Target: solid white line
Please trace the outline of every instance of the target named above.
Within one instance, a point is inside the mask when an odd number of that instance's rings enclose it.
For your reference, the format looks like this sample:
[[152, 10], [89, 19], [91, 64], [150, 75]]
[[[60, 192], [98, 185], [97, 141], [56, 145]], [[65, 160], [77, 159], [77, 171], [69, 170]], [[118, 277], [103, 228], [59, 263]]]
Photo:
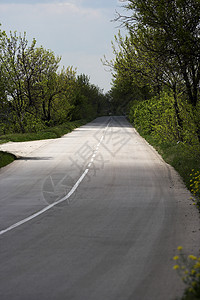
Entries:
[[[52, 208], [57, 205], [65, 201], [75, 192], [78, 187], [89, 171], [89, 169], [96, 156], [98, 150], [97, 149], [100, 145], [104, 138], [107, 128], [108, 128], [111, 121], [111, 119], [110, 119], [98, 144], [90, 161], [86, 169], [72, 188], [66, 196], [65, 196], [61, 199], [49, 205], [41, 210], [30, 216], [16, 223], [5, 229], [0, 231], [0, 235], [2, 235], [28, 222], [44, 213]], [[69, 201], [68, 202], [69, 204]]]

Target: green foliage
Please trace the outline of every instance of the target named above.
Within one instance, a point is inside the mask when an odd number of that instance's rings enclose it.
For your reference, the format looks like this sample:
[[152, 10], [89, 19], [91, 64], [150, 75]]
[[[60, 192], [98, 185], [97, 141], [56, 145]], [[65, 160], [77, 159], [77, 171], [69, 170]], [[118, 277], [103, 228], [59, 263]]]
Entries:
[[17, 133], [2, 135], [0, 137], [0, 144], [3, 143], [10, 141], [17, 142], [30, 141], [34, 140], [51, 139], [58, 138], [65, 134], [66, 134], [72, 131], [72, 130], [85, 124], [90, 120], [88, 119], [81, 119], [83, 120], [78, 120], [71, 122], [64, 123], [60, 125], [52, 127], [49, 127], [35, 133], [30, 133], [32, 132], [26, 133]]
[[9, 36], [4, 32], [0, 31], [0, 135], [11, 133], [21, 133], [38, 132], [42, 130], [47, 126], [50, 127], [63, 124], [71, 120], [77, 120], [85, 118], [93, 118], [101, 114], [106, 103], [106, 98], [100, 89], [89, 82], [89, 78], [83, 74], [76, 77], [76, 73], [71, 66], [58, 71], [59, 65], [61, 58], [56, 56], [51, 50], [46, 50], [41, 46], [36, 48], [36, 41], [34, 38], [29, 45], [25, 32], [24, 35], [10, 32]]
[[28, 132], [38, 132], [45, 128], [44, 122], [42, 122], [42, 120], [33, 115], [27, 113], [26, 115], [25, 113], [24, 119], [24, 123], [23, 121], [25, 131]]
[[198, 139], [198, 126], [195, 119], [199, 108], [197, 105], [195, 113], [191, 105], [187, 103], [179, 96], [178, 101], [182, 123], [182, 128], [180, 128], [178, 123], [174, 105], [174, 98], [169, 94], [163, 93], [158, 97], [154, 97], [151, 99], [146, 101], [135, 103], [132, 105], [129, 118], [139, 132], [150, 144], [154, 146], [167, 162], [173, 166], [179, 173], [182, 177], [188, 188], [193, 194], [193, 190], [191, 186], [190, 178], [191, 170], [194, 169], [198, 171], [196, 166], [200, 166], [200, 145]]
[[45, 82], [44, 89], [42, 96], [41, 111], [42, 109], [42, 118], [46, 124], [51, 125], [60, 124], [70, 119], [71, 112], [72, 112], [75, 94], [76, 81], [75, 72], [70, 66], [66, 69], [63, 68], [60, 73], [54, 73], [47, 77]]
[[[128, 31], [127, 35], [123, 38], [120, 32], [115, 38], [115, 44], [112, 43], [115, 59], [110, 61], [105, 61], [104, 64], [110, 67], [114, 72], [114, 99], [117, 99], [116, 104], [122, 108], [127, 98], [129, 102], [150, 99], [155, 96], [159, 99], [153, 111], [152, 103], [142, 104], [142, 113], [137, 108], [135, 123], [140, 119], [140, 127], [145, 133], [153, 131], [157, 138], [164, 136], [170, 141], [177, 140], [186, 142], [192, 144], [197, 144], [200, 140], [199, 94], [200, 74], [199, 54], [200, 52], [200, 2], [196, 0], [165, 1], [151, 0], [144, 1], [140, 0], [128, 0], [124, 5], [128, 12], [127, 16], [119, 14], [116, 20], [121, 21]], [[141, 119], [146, 112], [147, 114], [147, 121]], [[135, 91], [140, 91], [145, 90], [144, 94], [139, 93], [136, 95]], [[170, 96], [163, 96], [166, 91]], [[163, 105], [161, 97], [166, 103]], [[132, 112], [131, 119], [133, 119], [133, 109]], [[161, 118], [160, 123], [156, 121]], [[149, 119], [151, 124], [148, 127]]]
[[180, 175], [184, 181], [188, 189], [193, 193], [190, 180], [191, 180], [191, 170], [193, 169], [197, 170], [197, 166], [200, 166], [200, 147], [198, 146], [194, 146], [190, 145], [180, 142], [179, 143], [175, 142], [171, 143], [163, 142], [156, 140], [151, 136], [153, 135], [143, 135], [143, 136], [162, 156], [164, 160], [168, 163], [173, 166]]
[[174, 98], [166, 93], [162, 93], [161, 97], [159, 98], [157, 97], [152, 99], [152, 120], [153, 118], [152, 134], [158, 141], [169, 142], [177, 141], [180, 139], [181, 133], [180, 135], [181, 127], [180, 129], [177, 121], [176, 114], [174, 106]]
[[89, 82], [89, 77], [84, 74], [80, 74], [82, 75], [77, 76], [76, 87], [75, 97], [74, 104], [74, 108], [72, 112], [72, 120], [76, 119], [76, 118], [80, 119], [89, 117], [90, 119], [94, 118], [101, 113], [101, 109], [103, 108], [101, 104], [105, 98], [102, 93], [100, 89]]
[[0, 168], [5, 166], [9, 164], [15, 160], [15, 156], [12, 154], [0, 151]]
[[198, 145], [198, 124], [196, 120], [200, 114], [199, 106], [197, 106], [194, 113], [192, 106], [181, 98], [181, 96], [179, 96], [177, 101], [179, 110], [179, 117], [181, 120], [181, 128], [179, 125], [175, 105], [175, 101], [173, 96], [168, 93], [164, 92], [157, 96], [152, 98], [152, 99], [138, 103], [138, 104], [133, 106], [130, 111], [130, 119], [134, 124], [135, 127], [139, 130], [141, 134], [151, 134], [155, 139], [161, 143], [166, 142], [181, 142], [186, 143], [193, 146]]
[[196, 169], [192, 169], [190, 176], [190, 187], [191, 191], [194, 195], [196, 198], [196, 203], [199, 208], [200, 208], [200, 170], [198, 170], [195, 168]]
[[[200, 4], [199, 0], [175, 0], [171, 1], [159, 0], [127, 0], [128, 3], [124, 5], [129, 12], [129, 16], [119, 16], [118, 19], [122, 21], [124, 25], [128, 28], [130, 36], [133, 36], [135, 52], [144, 63], [152, 62], [152, 75], [156, 74], [156, 63], [158, 66], [158, 77], [161, 78], [163, 83], [168, 82], [174, 89], [181, 79], [189, 102], [195, 107], [198, 101], [198, 92], [200, 80], [199, 72], [200, 72], [199, 56], [200, 40], [200, 17]], [[162, 73], [163, 69], [163, 76], [159, 77]]]
[[36, 48], [36, 42], [34, 38], [29, 47], [26, 37], [26, 34], [18, 36], [15, 31], [13, 35], [11, 32], [9, 38], [5, 33], [0, 42], [0, 57], [1, 71], [3, 75], [1, 79], [6, 97], [3, 99], [4, 105], [8, 106], [12, 114], [14, 114], [16, 123], [19, 127], [21, 132], [25, 132], [26, 130], [25, 126], [27, 114], [34, 114], [37, 118], [40, 114], [43, 95], [48, 93], [48, 88], [46, 91], [46, 85], [55, 73], [57, 71], [60, 58], [55, 56], [53, 52], [49, 50], [46, 50], [42, 47]]
[[139, 130], [141, 134], [150, 134], [152, 131], [152, 116], [151, 101], [149, 100], [142, 102], [135, 107], [136, 108], [131, 110], [131, 114], [129, 118], [134, 121], [134, 126]]
[[139, 101], [142, 101], [149, 97], [151, 94], [148, 87], [146, 86], [141, 86], [141, 87], [135, 84], [131, 78], [127, 76], [122, 76], [118, 74], [113, 82], [113, 86], [110, 91], [110, 108], [113, 114], [116, 115], [127, 115], [130, 109], [133, 104]]
[[183, 141], [188, 144], [190, 145], [194, 145], [198, 146], [199, 144], [199, 136], [200, 116], [200, 103], [198, 102], [195, 108], [186, 100], [185, 99], [181, 101], [179, 101], [180, 115], [181, 120], [182, 118], [182, 129]]
[[174, 107], [174, 98], [166, 93], [162, 93], [160, 97], [156, 96], [149, 100], [140, 103], [133, 109], [131, 111], [130, 119], [134, 121], [134, 126], [143, 134], [152, 134], [154, 138], [160, 141], [178, 141], [178, 131], [175, 112]]

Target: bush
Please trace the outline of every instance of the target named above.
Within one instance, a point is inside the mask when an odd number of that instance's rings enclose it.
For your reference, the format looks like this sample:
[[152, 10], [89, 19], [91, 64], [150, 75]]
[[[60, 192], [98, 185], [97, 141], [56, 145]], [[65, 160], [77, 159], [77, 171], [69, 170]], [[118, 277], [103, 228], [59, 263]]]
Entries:
[[161, 143], [166, 142], [168, 143], [181, 141], [187, 144], [192, 145], [199, 145], [199, 136], [198, 138], [200, 127], [200, 103], [195, 109], [184, 99], [182, 99], [180, 95], [177, 97], [178, 113], [175, 107], [175, 101], [173, 95], [164, 92], [159, 96], [154, 97], [149, 100], [140, 102], [136, 105], [132, 106], [129, 117], [131, 121], [140, 133], [146, 135], [151, 134], [154, 138], [154, 139]]
[[[163, 157], [167, 163], [171, 164], [179, 173], [182, 177], [187, 186], [195, 196], [200, 196], [194, 191], [195, 181], [193, 188], [191, 185], [191, 170], [200, 171], [197, 167], [200, 166], [200, 146], [198, 138], [198, 134], [200, 125], [200, 102], [195, 109], [184, 99], [179, 96], [177, 99], [179, 114], [182, 124], [181, 122], [182, 127], [179, 126], [177, 117], [177, 113], [175, 109], [175, 102], [173, 96], [165, 92], [164, 92], [158, 97], [153, 97], [152, 99], [134, 104], [130, 110], [130, 120], [139, 132], [148, 142], [154, 146]], [[199, 204], [199, 200], [197, 198], [197, 204]]]

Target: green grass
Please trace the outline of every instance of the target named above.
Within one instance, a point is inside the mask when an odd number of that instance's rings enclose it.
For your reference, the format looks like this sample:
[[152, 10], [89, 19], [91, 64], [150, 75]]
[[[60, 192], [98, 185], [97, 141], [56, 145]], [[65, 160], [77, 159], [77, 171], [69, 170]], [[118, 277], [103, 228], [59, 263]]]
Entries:
[[191, 170], [193, 169], [196, 171], [200, 170], [200, 147], [199, 145], [196, 147], [184, 144], [185, 143], [161, 143], [153, 138], [152, 136], [148, 135], [149, 136], [145, 135], [143, 137], [160, 153], [164, 160], [175, 168], [175, 170], [179, 173], [183, 180], [189, 190], [191, 190], [190, 183], [190, 179]]
[[0, 151], [0, 168], [5, 166], [9, 164], [15, 160], [16, 158], [14, 155], [9, 153]]
[[[74, 129], [79, 127], [89, 122], [89, 120], [83, 119], [85, 120], [80, 120], [66, 123], [58, 126], [46, 128], [40, 132], [34, 133], [27, 133], [21, 134], [23, 133], [17, 133], [2, 135], [0, 137], [0, 144], [5, 143], [10, 141], [15, 142], [33, 141], [36, 140], [51, 139], [58, 138], [70, 132]], [[17, 158], [13, 155], [5, 152], [0, 151], [0, 168], [7, 165], [15, 160]]]
[[49, 127], [39, 132], [35, 133], [15, 133], [3, 135], [0, 136], [0, 144], [10, 141], [16, 142], [31, 141], [35, 140], [52, 139], [61, 137], [61, 136], [70, 132], [74, 129], [81, 126], [85, 124], [89, 121], [87, 120], [77, 120], [79, 121], [68, 122], [64, 124], [57, 126], [53, 127]]

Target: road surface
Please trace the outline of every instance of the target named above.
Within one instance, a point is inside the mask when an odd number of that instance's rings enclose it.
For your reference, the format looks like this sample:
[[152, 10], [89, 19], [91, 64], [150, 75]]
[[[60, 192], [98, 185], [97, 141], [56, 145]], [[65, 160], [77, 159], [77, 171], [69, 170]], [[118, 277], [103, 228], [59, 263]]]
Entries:
[[0, 261], [1, 265], [0, 280], [0, 300], [7, 300], [133, 300], [171, 300], [181, 296], [184, 286], [173, 268], [173, 257], [176, 253], [176, 247], [182, 245], [188, 254], [197, 254], [200, 247], [199, 234], [200, 225], [198, 212], [191, 202], [189, 193], [185, 188], [176, 172], [164, 162], [154, 149], [149, 145], [123, 117], [102, 117], [58, 139], [43, 143], [27, 154], [23, 155], [12, 164], [0, 170]]

